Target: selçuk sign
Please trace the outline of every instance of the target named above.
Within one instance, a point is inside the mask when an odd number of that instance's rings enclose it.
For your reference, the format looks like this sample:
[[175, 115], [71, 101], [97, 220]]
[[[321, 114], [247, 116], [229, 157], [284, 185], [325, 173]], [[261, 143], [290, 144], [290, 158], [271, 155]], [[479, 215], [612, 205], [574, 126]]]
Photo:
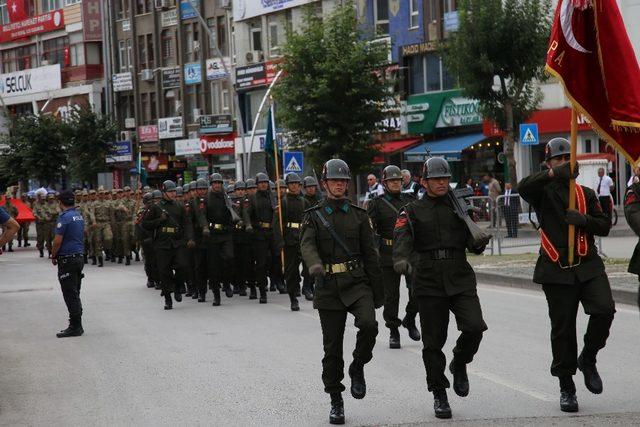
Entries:
[[33, 94], [61, 89], [61, 73], [59, 64], [41, 67], [14, 72], [0, 75], [0, 96], [7, 98]]

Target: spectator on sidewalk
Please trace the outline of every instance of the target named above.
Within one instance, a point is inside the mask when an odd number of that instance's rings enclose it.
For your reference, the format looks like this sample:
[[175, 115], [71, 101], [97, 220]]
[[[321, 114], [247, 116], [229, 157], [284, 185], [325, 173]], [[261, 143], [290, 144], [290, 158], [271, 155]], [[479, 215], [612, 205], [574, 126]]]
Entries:
[[493, 174], [488, 172], [484, 175], [483, 180], [487, 187], [488, 195], [492, 202], [491, 211], [491, 221], [492, 227], [496, 227], [496, 202], [497, 198], [502, 192], [500, 184]]
[[505, 190], [501, 208], [503, 216], [505, 220], [507, 231], [507, 238], [516, 238], [518, 235], [518, 216], [520, 212], [520, 201], [518, 193], [512, 189], [512, 183], [505, 183]]
[[366, 209], [368, 202], [372, 199], [376, 197], [384, 194], [384, 188], [378, 181], [375, 175], [369, 174], [367, 177], [367, 183], [368, 187], [363, 203], [363, 207]]
[[595, 186], [594, 187], [603, 211], [611, 220], [612, 210], [612, 203], [611, 192], [614, 187], [613, 180], [609, 176], [605, 174], [605, 168], [598, 168], [598, 178], [596, 178]]
[[420, 186], [413, 179], [410, 171], [406, 169], [401, 171], [403, 179], [402, 184], [402, 193], [411, 195], [415, 197], [417, 194]]
[[12, 241], [13, 238], [20, 228], [20, 227], [16, 220], [10, 216], [4, 208], [0, 207], [0, 228], [2, 229], [2, 233], [0, 235], [0, 256], [3, 252], [3, 248], [7, 243]]

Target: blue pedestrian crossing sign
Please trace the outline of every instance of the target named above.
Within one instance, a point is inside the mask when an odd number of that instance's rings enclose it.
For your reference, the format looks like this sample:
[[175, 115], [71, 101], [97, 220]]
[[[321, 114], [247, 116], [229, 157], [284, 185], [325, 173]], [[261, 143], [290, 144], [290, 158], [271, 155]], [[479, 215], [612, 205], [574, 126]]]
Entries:
[[303, 152], [295, 151], [286, 151], [283, 155], [284, 173], [286, 174], [294, 172], [299, 174], [303, 172], [304, 168], [304, 157]]
[[530, 124], [520, 124], [520, 141], [522, 145], [537, 145], [539, 142], [538, 123], [532, 123]]

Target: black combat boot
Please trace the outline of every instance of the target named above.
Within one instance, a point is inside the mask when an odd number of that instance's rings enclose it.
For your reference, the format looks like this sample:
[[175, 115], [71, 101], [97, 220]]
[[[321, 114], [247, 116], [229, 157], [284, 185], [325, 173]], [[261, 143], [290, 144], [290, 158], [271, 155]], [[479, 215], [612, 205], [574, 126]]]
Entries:
[[44, 251], [43, 249], [39, 249], [39, 257], [42, 258], [44, 257]]
[[18, 239], [18, 247], [22, 247], [22, 240], [20, 239]]
[[455, 359], [450, 363], [449, 368], [450, 371], [453, 375], [453, 388], [456, 394], [461, 397], [466, 397], [469, 393], [469, 383], [468, 376], [466, 370], [466, 364], [456, 363]]
[[448, 419], [452, 417], [452, 412], [448, 401], [447, 394], [445, 389], [433, 390], [434, 402], [434, 411], [436, 418], [444, 419]]
[[239, 296], [247, 296], [247, 288], [246, 284], [243, 283], [239, 285]]
[[125, 265], [131, 265], [131, 256], [127, 256], [125, 261]]
[[579, 408], [578, 401], [577, 401], [575, 384], [571, 376], [564, 376], [559, 378], [560, 388], [561, 392], [560, 399], [560, 405], [561, 411], [566, 412], [578, 412]]
[[213, 288], [212, 290], [214, 295], [212, 306], [220, 306], [221, 300], [220, 288], [218, 284], [216, 284]]
[[123, 262], [123, 258], [124, 257], [120, 256], [119, 255], [117, 263], [120, 264], [124, 263]]
[[399, 349], [401, 348], [400, 335], [399, 331], [397, 327], [390, 328], [389, 348], [392, 349]]
[[329, 419], [330, 424], [339, 425], [345, 424], [344, 403], [342, 398], [341, 393], [331, 393], [331, 407]]
[[85, 254], [83, 254], [83, 258], [84, 264], [88, 264], [88, 256], [85, 252]]
[[276, 284], [279, 294], [286, 294], [288, 293], [286, 289], [285, 283], [282, 281], [278, 281]]
[[206, 290], [202, 291], [200, 291], [198, 297], [198, 302], [206, 302]]
[[289, 293], [291, 306], [291, 311], [299, 311], [300, 309], [298, 301], [295, 295], [296, 294], [291, 293], [290, 295]]
[[223, 289], [227, 298], [232, 298], [234, 293], [234, 292], [229, 282], [225, 282], [223, 285]]
[[91, 259], [92, 263], [90, 264], [94, 266], [97, 265], [97, 258], [94, 256], [92, 256]]
[[81, 322], [81, 316], [70, 316], [69, 322], [69, 326], [67, 329], [63, 330], [56, 334], [58, 338], [81, 336], [84, 332]]
[[363, 370], [364, 366], [363, 364], [354, 360], [349, 367], [349, 375], [351, 378], [351, 392], [352, 396], [356, 399], [363, 399], [366, 394], [366, 384]]
[[601, 394], [603, 390], [603, 384], [596, 367], [596, 353], [583, 348], [583, 350], [577, 360], [578, 369], [583, 373], [586, 388], [592, 393], [597, 394]]
[[135, 252], [135, 261], [138, 262], [140, 261], [140, 258], [139, 251], [135, 251], [134, 254]]
[[414, 341], [421, 341], [421, 334], [415, 323], [415, 317], [411, 317], [407, 315], [402, 321], [402, 326], [408, 330], [409, 337]]
[[13, 247], [13, 243], [10, 242], [8, 245], [8, 252], [14, 252]]
[[170, 310], [173, 308], [172, 305], [172, 300], [171, 295], [170, 293], [166, 293], [168, 294], [164, 295], [165, 300], [165, 304], [164, 309], [166, 310]]
[[312, 286], [310, 284], [310, 286], [305, 289], [307, 290], [303, 290], [303, 293], [307, 301], [313, 301], [314, 295]]
[[99, 256], [98, 259], [98, 267], [103, 267], [104, 265], [104, 261], [102, 256]]
[[259, 303], [262, 304], [266, 304], [267, 302], [267, 288], [265, 287], [260, 287], [259, 292], [260, 290], [260, 296]]
[[250, 290], [250, 294], [249, 298], [250, 300], [254, 300], [257, 299], [256, 286], [255, 284], [250, 284], [249, 286]]
[[276, 291], [276, 287], [275, 282], [273, 279], [270, 279], [270, 282], [269, 291], [272, 292]]
[[174, 298], [176, 302], [181, 302], [182, 300], [182, 293], [177, 289], [172, 293], [174, 294]]

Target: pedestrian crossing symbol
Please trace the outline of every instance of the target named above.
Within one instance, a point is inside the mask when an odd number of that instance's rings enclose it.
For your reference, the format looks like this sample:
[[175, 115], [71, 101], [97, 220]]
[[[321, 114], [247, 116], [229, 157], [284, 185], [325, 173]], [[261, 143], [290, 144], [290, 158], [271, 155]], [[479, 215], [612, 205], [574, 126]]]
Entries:
[[538, 132], [538, 125], [535, 123], [531, 124], [520, 124], [520, 140], [522, 145], [537, 145], [539, 141]]
[[303, 158], [303, 152], [294, 152], [288, 151], [290, 152], [284, 152], [283, 159], [284, 166], [284, 170], [285, 174], [293, 172], [299, 173], [303, 172], [304, 167]]

